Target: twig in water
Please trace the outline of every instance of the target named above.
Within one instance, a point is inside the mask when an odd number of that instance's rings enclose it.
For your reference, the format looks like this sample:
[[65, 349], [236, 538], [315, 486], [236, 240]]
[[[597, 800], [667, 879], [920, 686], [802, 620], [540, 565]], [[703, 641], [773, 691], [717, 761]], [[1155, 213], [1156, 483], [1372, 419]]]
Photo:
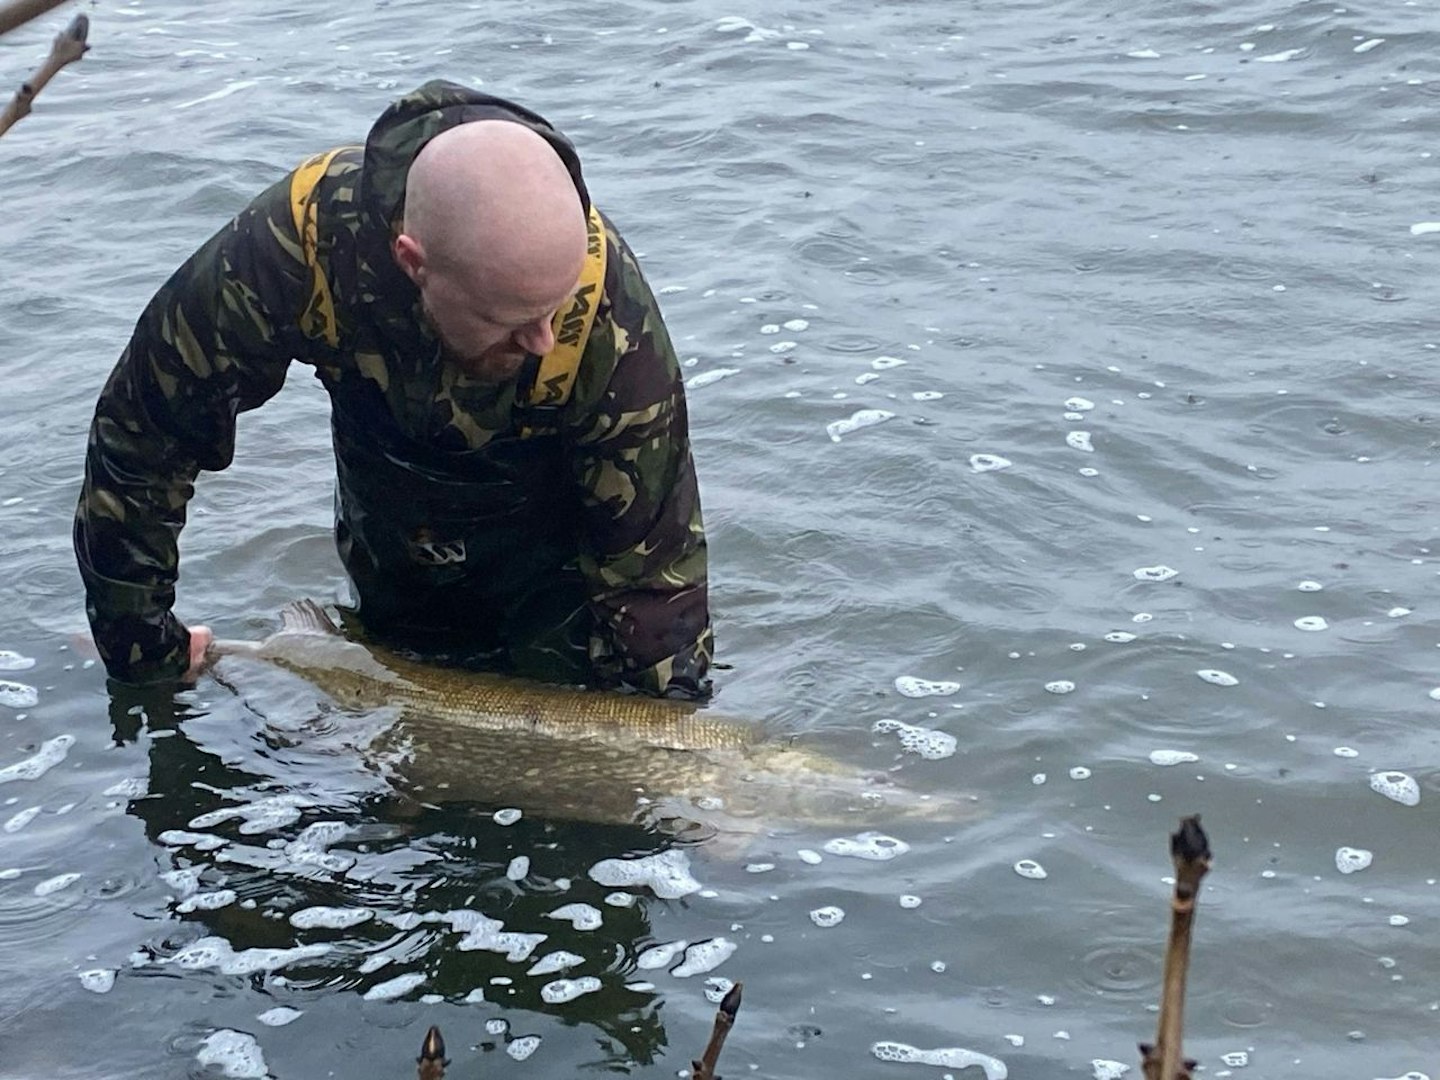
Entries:
[[64, 3], [66, 0], [12, 0], [11, 3], [0, 5], [0, 36]]
[[78, 14], [54, 40], [50, 54], [35, 74], [22, 85], [0, 115], [0, 136], [17, 122], [29, 114], [35, 97], [64, 66], [81, 58], [90, 47], [87, 43], [89, 24], [86, 14]]
[[692, 1080], [717, 1080], [714, 1070], [726, 1038], [733, 1024], [741, 1002], [743, 983], [737, 982], [727, 993], [721, 1002], [716, 1014], [715, 1021], [709, 1041], [700, 1059], [692, 1060]]
[[1148, 1080], [1191, 1080], [1196, 1062], [1182, 1058], [1183, 1015], [1191, 936], [1200, 882], [1211, 866], [1211, 851], [1197, 814], [1181, 819], [1179, 830], [1171, 835], [1171, 853], [1176, 875], [1169, 940], [1166, 953], [1156, 1045], [1140, 1044], [1143, 1076]]
[[438, 1026], [431, 1025], [426, 1035], [417, 1061], [418, 1069], [418, 1080], [443, 1080], [445, 1069], [449, 1062], [446, 1058], [444, 1041]]

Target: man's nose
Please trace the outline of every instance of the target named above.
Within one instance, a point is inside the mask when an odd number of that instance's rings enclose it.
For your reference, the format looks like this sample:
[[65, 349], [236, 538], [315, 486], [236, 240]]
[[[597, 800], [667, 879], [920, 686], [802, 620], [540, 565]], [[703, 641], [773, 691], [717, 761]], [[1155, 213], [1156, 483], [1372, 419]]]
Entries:
[[553, 330], [551, 318], [538, 319], [519, 328], [513, 336], [513, 341], [527, 352], [542, 356], [547, 354], [554, 348], [556, 339]]

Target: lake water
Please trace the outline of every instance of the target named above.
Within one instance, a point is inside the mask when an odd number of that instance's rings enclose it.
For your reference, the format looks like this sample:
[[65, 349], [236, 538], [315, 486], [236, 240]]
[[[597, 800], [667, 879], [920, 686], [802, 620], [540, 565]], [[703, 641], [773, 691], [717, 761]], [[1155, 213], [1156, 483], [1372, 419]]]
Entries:
[[[442, 1027], [457, 1076], [676, 1075], [705, 1044], [719, 978], [747, 984], [720, 1070], [730, 1077], [1114, 1076], [1098, 1060], [1138, 1067], [1135, 1041], [1153, 1036], [1168, 909], [1168, 833], [1182, 814], [1201, 812], [1216, 856], [1199, 905], [1185, 1045], [1210, 1076], [1327, 1080], [1440, 1076], [1440, 543], [1436, 491], [1440, 244], [1440, 15], [1432, 2], [960, 2], [620, 3], [143, 3], [91, 5], [93, 53], [61, 74], [0, 146], [0, 584], [0, 648], [12, 654], [0, 727], [0, 1077], [409, 1077], [426, 1027]], [[588, 873], [600, 860], [662, 852], [662, 840], [637, 828], [492, 818], [499, 805], [404, 806], [351, 746], [349, 718], [282, 678], [203, 684], [177, 701], [109, 698], [101, 671], [70, 648], [84, 614], [68, 536], [93, 401], [142, 306], [175, 266], [254, 194], [315, 150], [359, 140], [390, 98], [436, 76], [515, 98], [548, 116], [578, 142], [593, 194], [641, 252], [686, 366], [710, 543], [721, 705], [798, 725], [859, 766], [974, 802], [970, 821], [894, 821], [889, 861], [836, 857], [825, 846], [862, 828], [779, 820], [749, 845], [684, 848], [701, 892], [616, 906]], [[279, 398], [242, 421], [236, 465], [201, 482], [185, 537], [179, 613], [231, 637], [263, 634], [289, 599], [343, 595], [330, 535], [331, 464], [324, 395], [300, 368]], [[39, 65], [63, 10], [0, 40], [0, 71], [12, 86]], [[952, 757], [909, 755], [885, 719], [953, 735]], [[482, 916], [546, 940], [519, 961]], [[562, 950], [564, 973], [529, 973], [537, 958]]]

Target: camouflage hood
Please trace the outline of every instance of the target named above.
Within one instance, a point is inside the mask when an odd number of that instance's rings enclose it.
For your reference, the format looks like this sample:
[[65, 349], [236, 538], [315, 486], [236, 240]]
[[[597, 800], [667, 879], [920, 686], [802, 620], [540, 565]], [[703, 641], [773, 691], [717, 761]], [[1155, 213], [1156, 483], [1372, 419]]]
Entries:
[[366, 144], [360, 194], [366, 228], [387, 239], [403, 208], [406, 180], [412, 162], [431, 138], [452, 127], [465, 122], [499, 119], [519, 123], [541, 135], [553, 147], [572, 177], [587, 214], [591, 205], [576, 152], [570, 141], [538, 114], [511, 102], [443, 80], [433, 80], [396, 101], [382, 114], [369, 133]]

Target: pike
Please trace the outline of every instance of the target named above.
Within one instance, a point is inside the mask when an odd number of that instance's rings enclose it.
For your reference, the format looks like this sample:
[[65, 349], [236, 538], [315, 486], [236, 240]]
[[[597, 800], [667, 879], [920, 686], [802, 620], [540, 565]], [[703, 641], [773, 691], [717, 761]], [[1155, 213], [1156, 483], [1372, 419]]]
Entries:
[[319, 605], [307, 600], [291, 604], [281, 614], [281, 629], [260, 641], [215, 641], [207, 658], [247, 657], [289, 671], [319, 688], [342, 710], [360, 712], [391, 710], [396, 718], [369, 741], [366, 751], [400, 789], [426, 802], [470, 801], [511, 805], [550, 817], [610, 823], [641, 823], [674, 831], [753, 833], [779, 823], [853, 824], [904, 817], [964, 820], [976, 816], [973, 805], [948, 795], [923, 795], [896, 783], [889, 775], [863, 771], [808, 745], [811, 737], [780, 735], [754, 723], [728, 718], [694, 702], [552, 685], [508, 676], [424, 664], [379, 646], [349, 641]]

